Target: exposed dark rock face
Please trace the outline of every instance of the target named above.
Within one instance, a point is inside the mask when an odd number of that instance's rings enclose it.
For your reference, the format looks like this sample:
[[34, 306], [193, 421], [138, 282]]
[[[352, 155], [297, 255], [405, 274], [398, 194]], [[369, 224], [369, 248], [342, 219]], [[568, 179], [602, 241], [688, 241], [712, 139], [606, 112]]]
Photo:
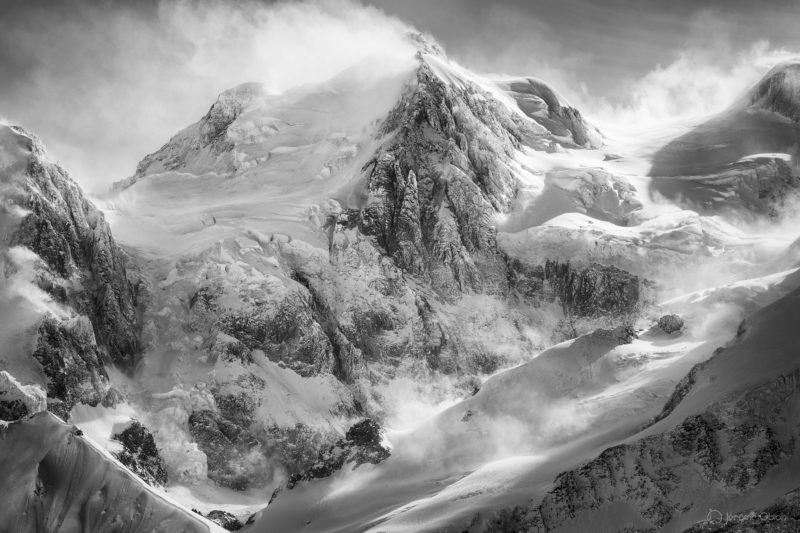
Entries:
[[630, 315], [641, 309], [642, 302], [641, 295], [645, 282], [638, 277], [615, 267], [593, 264], [581, 270], [574, 269], [567, 263], [548, 261], [544, 268], [544, 279], [551, 284], [566, 310], [578, 316], [595, 316], [603, 314], [614, 316]]
[[672, 334], [681, 331], [684, 326], [684, 321], [679, 315], [669, 314], [659, 318], [657, 325], [660, 330], [667, 334]]
[[46, 316], [39, 327], [37, 344], [32, 356], [42, 365], [44, 373], [47, 377], [47, 408], [65, 420], [69, 419], [69, 412], [76, 403], [110, 406], [115, 405], [118, 395], [109, 385], [107, 376], [89, 319], [83, 316], [64, 322], [50, 316]]
[[252, 350], [261, 350], [273, 360], [283, 363], [303, 376], [311, 375], [332, 370], [334, 362], [334, 348], [317, 320], [312, 307], [312, 297], [308, 292], [300, 289], [288, 295], [276, 306], [262, 306], [242, 311], [228, 311], [221, 315], [219, 327], [222, 332], [240, 341], [241, 344], [228, 344], [226, 350], [227, 356], [247, 360]]
[[[8, 401], [0, 401], [0, 420], [8, 421], [17, 420], [26, 416], [29, 414], [27, 406], [20, 399], [15, 399]], [[2, 398], [1, 394], [0, 398]]]
[[39, 323], [31, 355], [41, 366], [46, 380], [47, 408], [66, 420], [75, 403], [114, 405], [119, 395], [109, 387], [105, 364], [111, 361], [124, 371], [132, 371], [140, 355], [141, 311], [147, 297], [145, 285], [133, 270], [126, 255], [115, 243], [102, 213], [93, 206], [63, 169], [48, 159], [43, 147], [36, 137], [17, 127], [8, 127], [9, 142], [17, 142], [19, 165], [9, 172], [10, 179], [4, 192], [4, 202], [20, 208], [20, 217], [4, 240], [9, 247], [24, 247], [36, 254], [35, 283], [58, 303], [63, 311], [46, 314]]
[[211, 510], [205, 517], [229, 531], [237, 531], [242, 529], [243, 525], [239, 519], [238, 519], [232, 514], [228, 512], [220, 510]]
[[449, 298], [466, 291], [496, 293], [504, 291], [505, 267], [496, 246], [496, 231], [492, 226], [492, 215], [507, 208], [517, 191], [517, 182], [510, 170], [500, 162], [525, 140], [536, 136], [530, 125], [508, 113], [495, 99], [487, 98], [478, 87], [459, 88], [445, 83], [435, 75], [427, 64], [422, 63], [417, 72], [417, 86], [399, 102], [383, 123], [382, 132], [393, 137], [366, 166], [368, 199], [364, 208], [337, 221], [341, 225], [357, 224], [361, 232], [375, 237], [378, 243], [401, 268], [428, 280], [440, 294]]
[[346, 433], [345, 438], [339, 440], [320, 453], [315, 464], [305, 472], [291, 476], [287, 484], [287, 488], [291, 489], [300, 482], [327, 477], [340, 470], [347, 464], [352, 464], [353, 469], [365, 463], [377, 464], [389, 457], [390, 451], [381, 444], [381, 427], [371, 419], [366, 419], [353, 425]]
[[208, 334], [208, 348], [213, 362], [220, 357], [227, 361], [237, 360], [246, 364], [252, 362], [252, 350], [261, 350], [272, 360], [293, 370], [303, 377], [327, 372], [334, 373], [344, 381], [352, 380], [354, 368], [361, 360], [361, 355], [341, 329], [335, 315], [324, 300], [316, 293], [310, 279], [301, 273], [296, 272], [290, 290], [275, 300], [267, 302], [248, 302], [233, 309], [223, 306], [220, 302], [222, 291], [204, 285], [190, 299], [190, 324], [194, 331]]
[[350, 341], [359, 334], [352, 331], [349, 338], [342, 329], [339, 318], [330, 305], [315, 287], [309, 277], [300, 272], [294, 272], [294, 279], [307, 289], [311, 297], [310, 301], [311, 313], [328, 343], [333, 357], [326, 357], [328, 365], [332, 360], [334, 364], [332, 371], [339, 379], [346, 383], [352, 383], [363, 368], [363, 352]]
[[568, 262], [546, 261], [545, 265], [532, 267], [516, 259], [509, 258], [509, 284], [523, 297], [532, 301], [547, 302], [560, 301], [566, 315], [578, 317], [596, 317], [603, 316], [627, 319], [639, 313], [648, 300], [647, 292], [652, 286], [651, 282], [613, 266], [605, 266], [595, 263], [583, 268], [573, 266]]
[[348, 464], [354, 468], [365, 463], [377, 463], [389, 456], [389, 451], [381, 445], [380, 427], [374, 421], [367, 419], [351, 427], [343, 438], [336, 438], [336, 434], [328, 434], [302, 424], [289, 428], [272, 427], [266, 432], [254, 431], [252, 425], [252, 410], [239, 405], [246, 397], [224, 399], [216, 398], [220, 409], [219, 413], [207, 410], [193, 412], [189, 419], [190, 432], [200, 448], [207, 455], [209, 478], [222, 485], [237, 490], [263, 486], [272, 479], [274, 469], [278, 468], [289, 475], [288, 487], [292, 488], [301, 481], [326, 477]]
[[188, 422], [189, 431], [201, 450], [206, 454], [208, 462], [208, 477], [223, 486], [238, 490], [262, 486], [272, 478], [272, 468], [268, 463], [260, 442], [249, 432], [247, 427], [237, 424], [210, 410], [191, 412]]
[[131, 425], [120, 433], [116, 434], [111, 437], [123, 444], [123, 450], [115, 455], [119, 460], [148, 483], [152, 485], [165, 485], [167, 481], [166, 467], [150, 431], [138, 421], [134, 421]]
[[35, 138], [30, 135], [30, 157], [26, 172], [27, 180], [12, 200], [29, 211], [10, 239], [10, 244], [25, 246], [37, 254], [51, 271], [41, 278], [42, 290], [65, 287], [53, 297], [65, 300], [79, 313], [85, 315], [90, 319], [98, 346], [123, 369], [132, 369], [141, 350], [139, 336], [141, 331], [140, 308], [146, 298], [144, 284], [130, 272], [128, 259], [112, 238], [110, 229], [103, 216], [84, 196], [76, 183], [69, 178], [63, 169], [45, 159], [44, 150]]

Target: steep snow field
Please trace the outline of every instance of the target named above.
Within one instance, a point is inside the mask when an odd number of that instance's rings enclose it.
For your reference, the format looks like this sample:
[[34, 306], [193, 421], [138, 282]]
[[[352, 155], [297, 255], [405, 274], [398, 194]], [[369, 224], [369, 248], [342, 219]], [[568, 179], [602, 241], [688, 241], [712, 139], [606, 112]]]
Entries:
[[5, 504], [0, 512], [0, 520], [5, 527], [13, 524], [13, 531], [114, 531], [121, 527], [133, 530], [169, 532], [177, 531], [194, 532], [209, 531], [218, 533], [226, 530], [181, 507], [162, 492], [147, 485], [90, 439], [76, 434], [74, 428], [63, 423], [50, 413], [39, 413], [32, 418], [0, 429], [0, 441], [3, 450], [0, 468]]
[[[219, 98], [222, 105], [230, 100], [244, 107], [226, 130], [228, 141], [236, 145], [234, 151], [218, 155], [213, 148], [202, 150], [179, 172], [172, 172], [158, 161], [147, 169], [147, 174], [109, 197], [104, 206], [117, 237], [127, 245], [161, 258], [176, 257], [199, 250], [225, 237], [242, 235], [249, 231], [294, 238], [322, 247], [323, 241], [318, 230], [324, 215], [321, 211], [332, 198], [344, 203], [359, 202], [360, 183], [353, 180], [380, 139], [375, 139], [378, 124], [398, 99], [413, 71], [413, 64], [385, 66], [375, 60], [353, 67], [323, 85], [297, 88], [281, 95], [268, 95], [261, 87], [250, 84], [233, 89]], [[166, 157], [185, 157], [180, 151], [198, 135], [198, 126], [192, 126], [171, 140], [179, 154]]]

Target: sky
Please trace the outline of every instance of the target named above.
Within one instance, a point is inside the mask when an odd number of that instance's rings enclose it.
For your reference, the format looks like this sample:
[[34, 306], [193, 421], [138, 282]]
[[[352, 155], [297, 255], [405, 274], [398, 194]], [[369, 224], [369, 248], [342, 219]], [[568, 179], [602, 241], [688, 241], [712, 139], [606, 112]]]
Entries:
[[301, 2], [182, 0], [0, 0], [0, 116], [39, 134], [52, 153], [84, 187], [96, 191], [132, 174], [138, 161], [205, 113], [219, 92], [244, 82], [261, 81], [274, 91], [327, 79], [368, 55], [391, 57], [407, 47], [404, 35], [412, 27], [432, 35], [452, 59], [477, 72], [536, 76], [552, 84], [585, 114], [600, 121], [633, 122], [705, 114], [727, 105], [778, 61], [800, 50], [796, 21], [800, 19], [800, 2], [789, 0], [501, 0], [314, 0]]

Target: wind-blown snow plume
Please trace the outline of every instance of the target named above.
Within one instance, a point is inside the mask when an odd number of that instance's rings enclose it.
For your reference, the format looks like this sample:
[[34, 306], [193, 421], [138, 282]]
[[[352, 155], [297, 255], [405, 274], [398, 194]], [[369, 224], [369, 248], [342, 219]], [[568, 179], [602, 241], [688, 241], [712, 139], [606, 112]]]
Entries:
[[702, 11], [692, 21], [692, 31], [684, 47], [676, 52], [671, 63], [658, 65], [639, 79], [629, 80], [622, 92], [621, 101], [614, 103], [606, 101], [593, 101], [590, 94], [578, 100], [595, 120], [601, 123], [650, 124], [677, 120], [698, 119], [726, 108], [777, 63], [800, 56], [799, 52], [773, 45], [765, 38], [749, 44], [741, 39], [736, 28], [724, 20], [718, 12]]
[[659, 65], [631, 86], [624, 103], [599, 108], [595, 113], [601, 121], [644, 123], [701, 117], [720, 111], [729, 105], [751, 85], [777, 63], [798, 56], [787, 50], [771, 48], [767, 41], [760, 41], [744, 52], [730, 55], [714, 49], [688, 49], [679, 53], [675, 61], [665, 66]]
[[99, 190], [132, 173], [137, 161], [160, 142], [204, 112], [219, 92], [247, 81], [263, 82], [272, 91], [282, 91], [297, 85], [323, 81], [371, 56], [381, 56], [385, 64], [415, 53], [406, 35], [410, 27], [376, 9], [346, 0], [318, 0], [268, 4], [252, 1], [228, 3], [199, 0], [183, 0], [176, 2], [160, 1], [154, 9], [139, 9], [126, 5], [68, 2], [60, 6], [31, 4], [14, 28], [0, 39], [2, 46], [20, 50], [19, 61], [27, 66], [4, 95], [5, 114], [12, 120], [40, 133], [48, 142], [51, 152], [86, 186]]
[[178, 3], [164, 2], [160, 3], [159, 16], [164, 26], [175, 30], [193, 46], [187, 67], [196, 76], [223, 79], [229, 85], [245, 81], [263, 82], [269, 90], [280, 92], [301, 84], [323, 81], [370, 56], [377, 56], [387, 63], [414, 54], [414, 48], [404, 35], [411, 29], [398, 20], [388, 17], [380, 11], [345, 0], [315, 0], [298, 3], [283, 2], [268, 6], [254, 2], [226, 4], [184, 0]]

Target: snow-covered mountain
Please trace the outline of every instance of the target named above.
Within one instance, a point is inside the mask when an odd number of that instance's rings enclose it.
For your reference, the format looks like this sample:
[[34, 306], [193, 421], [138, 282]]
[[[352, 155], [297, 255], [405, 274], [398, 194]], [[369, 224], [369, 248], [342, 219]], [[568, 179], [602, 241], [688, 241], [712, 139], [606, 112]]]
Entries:
[[800, 94], [800, 63], [790, 61], [776, 66], [760, 81], [726, 110], [704, 122], [663, 146], [654, 156], [650, 174], [655, 177], [654, 190], [700, 213], [730, 213], [738, 219], [756, 216], [778, 218], [787, 208], [796, 209], [793, 198], [800, 184], [795, 173], [793, 161], [798, 152], [798, 113], [797, 104]]
[[[251, 82], [222, 93], [206, 114], [142, 160], [134, 174], [91, 203], [32, 135], [13, 125], [0, 127], [2, 257], [0, 391], [1, 451], [21, 461], [0, 467], [28, 479], [13, 496], [24, 503], [24, 530], [114, 531], [119, 519], [136, 531], [247, 527], [255, 531], [581, 531], [593, 523], [603, 531], [682, 531], [707, 515], [708, 507], [737, 510], [767, 506], [795, 487], [777, 471], [793, 472], [794, 316], [800, 278], [793, 204], [799, 181], [790, 132], [797, 101], [794, 64], [779, 66], [730, 109], [643, 159], [597, 129], [553, 88], [533, 77], [494, 79], [467, 71], [424, 36], [412, 35], [417, 52], [401, 61], [365, 60], [327, 81], [274, 94]], [[64, 477], [88, 480], [75, 492]], [[23, 451], [26, 439], [42, 439], [41, 446]], [[766, 127], [770, 138], [749, 144]]]

